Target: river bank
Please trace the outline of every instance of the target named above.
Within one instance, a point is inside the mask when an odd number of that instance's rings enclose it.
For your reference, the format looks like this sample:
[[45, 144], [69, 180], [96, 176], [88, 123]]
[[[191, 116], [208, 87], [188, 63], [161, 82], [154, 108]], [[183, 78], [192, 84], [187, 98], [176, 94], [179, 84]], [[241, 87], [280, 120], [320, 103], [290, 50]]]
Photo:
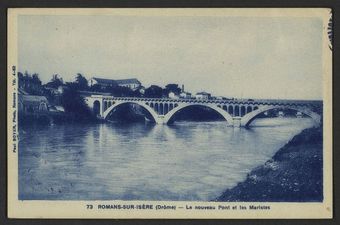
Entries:
[[53, 124], [57, 124], [59, 125], [73, 123], [77, 123], [90, 124], [103, 122], [100, 120], [92, 115], [78, 115], [73, 113], [57, 112], [49, 112], [47, 113], [31, 113], [29, 114], [27, 113], [23, 115], [19, 113], [18, 118], [19, 126], [37, 126], [35, 125], [44, 126], [49, 126]]
[[237, 184], [234, 188], [228, 189], [219, 197], [214, 201], [234, 201], [275, 202], [318, 202], [323, 200], [323, 156], [322, 158], [323, 148], [322, 127], [306, 129], [296, 136], [283, 147], [269, 160], [265, 164], [254, 169], [248, 174], [246, 180]]

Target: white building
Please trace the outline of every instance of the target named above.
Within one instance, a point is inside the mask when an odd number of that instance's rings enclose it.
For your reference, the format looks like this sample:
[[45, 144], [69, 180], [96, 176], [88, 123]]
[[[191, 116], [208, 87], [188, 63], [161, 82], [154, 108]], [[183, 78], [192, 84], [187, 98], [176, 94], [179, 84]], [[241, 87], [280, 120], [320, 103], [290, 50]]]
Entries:
[[215, 96], [216, 100], [227, 100], [227, 98], [223, 96], [216, 96], [216, 98]]
[[139, 93], [143, 95], [145, 94], [145, 87], [144, 86], [140, 86], [138, 89]]
[[195, 96], [196, 99], [203, 100], [207, 100], [211, 98], [211, 94], [206, 92], [198, 92]]
[[114, 86], [118, 85], [118, 86], [130, 88], [132, 90], [136, 90], [141, 86], [141, 82], [134, 78], [130, 79], [126, 79], [114, 80], [110, 79], [96, 78], [94, 77], [90, 79], [90, 86], [96, 85], [100, 85], [102, 88], [110, 86]]
[[179, 98], [175, 93], [171, 92], [169, 92], [168, 97], [172, 99], [178, 99]]
[[190, 99], [192, 95], [190, 94], [192, 93], [186, 92], [181, 92], [180, 95], [181, 99], [182, 98]]
[[127, 87], [133, 90], [134, 90], [138, 89], [141, 85], [141, 82], [134, 78], [132, 79], [127, 79], [115, 80], [118, 85], [119, 86], [123, 87]]

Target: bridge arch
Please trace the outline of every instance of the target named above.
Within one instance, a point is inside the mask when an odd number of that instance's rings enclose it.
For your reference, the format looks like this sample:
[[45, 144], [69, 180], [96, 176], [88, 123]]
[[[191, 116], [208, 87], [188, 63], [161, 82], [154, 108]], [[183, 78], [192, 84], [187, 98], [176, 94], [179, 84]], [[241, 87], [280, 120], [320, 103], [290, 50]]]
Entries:
[[164, 123], [167, 124], [178, 111], [187, 107], [194, 106], [200, 106], [207, 107], [214, 110], [214, 111], [218, 113], [231, 125], [233, 124], [233, 119], [231, 115], [227, 112], [221, 108], [220, 109], [217, 105], [209, 104], [191, 103], [185, 103], [181, 104], [169, 111], [164, 117]]
[[164, 106], [164, 114], [167, 114], [169, 110], [169, 107], [167, 103], [165, 103]]
[[251, 112], [252, 111], [252, 107], [251, 106], [247, 106], [246, 114]]
[[154, 105], [154, 108], [153, 108], [158, 114], [159, 108], [157, 101]]
[[234, 115], [234, 109], [232, 105], [229, 105], [228, 109], [228, 113], [231, 115]]
[[155, 122], [157, 123], [158, 121], [158, 115], [154, 110], [154, 109], [150, 107], [150, 106], [145, 103], [137, 101], [126, 101], [122, 102], [116, 102], [116, 104], [112, 105], [104, 111], [103, 115], [103, 119], [107, 119], [107, 118], [111, 111], [112, 111], [118, 107], [122, 105], [129, 104], [135, 104], [140, 106], [146, 110], [152, 117]]
[[250, 125], [252, 121], [254, 121], [260, 114], [269, 110], [276, 109], [289, 109], [300, 112], [312, 118], [313, 120], [316, 124], [320, 124], [321, 120], [321, 116], [315, 112], [312, 111], [306, 108], [303, 108], [291, 106], [281, 106], [278, 105], [274, 106], [269, 106], [257, 107], [257, 110], [255, 106], [254, 109], [252, 112], [248, 113], [241, 118], [241, 125], [246, 127]]
[[246, 114], [246, 110], [245, 106], [241, 106], [240, 108], [241, 114], [240, 112], [240, 116], [244, 116]]
[[107, 106], [107, 101], [103, 101], [103, 106], [104, 110], [103, 108], [104, 112], [108, 107]]
[[234, 109], [234, 114], [236, 117], [240, 116], [240, 108], [237, 104]]
[[159, 106], [159, 111], [158, 111], [160, 115], [163, 115], [164, 113], [163, 103], [160, 103]]

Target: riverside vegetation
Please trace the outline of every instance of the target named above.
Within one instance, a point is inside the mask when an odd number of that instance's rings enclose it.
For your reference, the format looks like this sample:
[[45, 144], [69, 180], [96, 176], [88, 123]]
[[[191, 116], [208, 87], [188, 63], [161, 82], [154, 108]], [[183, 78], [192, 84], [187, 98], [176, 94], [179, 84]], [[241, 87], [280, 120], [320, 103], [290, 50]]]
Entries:
[[240, 201], [269, 202], [319, 202], [323, 200], [323, 144], [322, 127], [304, 129], [301, 133], [297, 135], [283, 147], [269, 160], [265, 164], [254, 169], [248, 174], [246, 180], [237, 184], [234, 188], [226, 190], [216, 201]]

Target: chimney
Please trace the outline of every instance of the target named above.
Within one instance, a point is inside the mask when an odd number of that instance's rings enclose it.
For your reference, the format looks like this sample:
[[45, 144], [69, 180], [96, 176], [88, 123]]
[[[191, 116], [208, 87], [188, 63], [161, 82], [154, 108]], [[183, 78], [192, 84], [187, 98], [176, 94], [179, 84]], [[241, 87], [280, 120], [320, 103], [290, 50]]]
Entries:
[[182, 84], [182, 92], [184, 92], [184, 84]]

